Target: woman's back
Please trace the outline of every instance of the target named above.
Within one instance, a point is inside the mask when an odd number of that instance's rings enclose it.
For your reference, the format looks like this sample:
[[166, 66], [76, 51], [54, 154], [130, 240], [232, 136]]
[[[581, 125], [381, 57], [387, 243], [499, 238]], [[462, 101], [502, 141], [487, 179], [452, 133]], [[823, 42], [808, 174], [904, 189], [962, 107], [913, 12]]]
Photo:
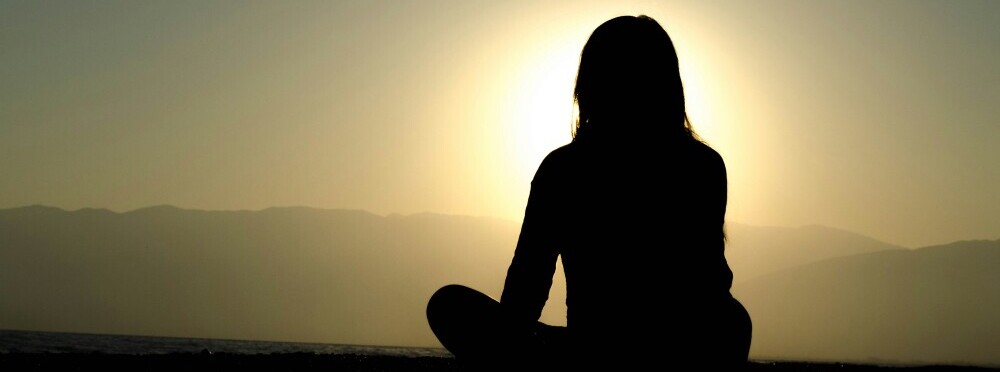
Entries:
[[609, 319], [628, 319], [644, 323], [644, 328], [677, 327], [676, 318], [702, 313], [699, 309], [729, 298], [732, 276], [723, 254], [724, 241], [723, 228], [726, 200], [726, 180], [724, 163], [718, 153], [702, 143], [691, 139], [653, 147], [636, 144], [628, 146], [578, 141], [553, 151], [545, 160], [536, 173], [522, 231], [501, 302], [533, 317], [542, 307], [550, 287], [537, 278], [551, 276], [550, 267], [537, 262], [554, 262], [554, 254], [562, 255], [567, 281], [568, 327], [583, 337], [623, 337], [633, 330]]

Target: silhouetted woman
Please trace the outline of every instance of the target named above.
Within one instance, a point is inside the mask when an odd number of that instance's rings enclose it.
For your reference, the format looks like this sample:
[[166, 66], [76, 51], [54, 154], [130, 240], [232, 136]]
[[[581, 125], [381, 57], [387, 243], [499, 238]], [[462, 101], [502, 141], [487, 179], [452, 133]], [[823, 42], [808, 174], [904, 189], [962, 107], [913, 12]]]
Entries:
[[[675, 48], [665, 30], [652, 18], [624, 16], [610, 20], [597, 27], [583, 49], [574, 95], [579, 112], [572, 142], [551, 152], [542, 162], [533, 179], [522, 228], [499, 302], [465, 286], [451, 285], [440, 289], [430, 300], [427, 311], [430, 326], [443, 345], [457, 357], [490, 366], [545, 361], [559, 365], [602, 365], [610, 367], [649, 366], [650, 361], [682, 366], [739, 365], [747, 361], [752, 325], [747, 311], [729, 293], [733, 277], [724, 256], [724, 221], [727, 199], [726, 167], [719, 154], [697, 138], [688, 121]], [[561, 254], [567, 283], [567, 327], [553, 327], [537, 322], [549, 293], [556, 262]]]

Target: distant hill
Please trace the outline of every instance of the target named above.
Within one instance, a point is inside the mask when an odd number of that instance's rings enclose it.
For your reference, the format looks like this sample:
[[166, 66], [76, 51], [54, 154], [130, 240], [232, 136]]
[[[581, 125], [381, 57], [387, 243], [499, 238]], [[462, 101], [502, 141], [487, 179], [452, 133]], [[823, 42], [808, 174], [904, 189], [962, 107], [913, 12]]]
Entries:
[[32, 206], [0, 211], [0, 328], [245, 339], [290, 340], [365, 344], [436, 345], [424, 319], [424, 304], [436, 288], [452, 282], [465, 283], [498, 295], [518, 230], [513, 223], [495, 219], [425, 214], [383, 217], [361, 211], [296, 208], [273, 208], [260, 211], [201, 211], [162, 206], [121, 213], [90, 209], [69, 212], [54, 208]]
[[888, 250], [897, 250], [905, 248], [883, 242], [858, 234], [842, 230], [816, 225], [793, 228], [787, 227], [761, 227], [729, 222], [726, 227], [728, 241], [726, 255], [734, 275], [734, 283], [750, 280], [762, 275], [808, 263], [835, 257]]
[[[0, 329], [10, 329], [415, 346], [437, 345], [423, 318], [427, 298], [443, 284], [462, 283], [498, 297], [519, 231], [519, 223], [498, 219], [430, 214], [380, 216], [363, 211], [302, 208], [273, 208], [257, 211], [200, 211], [161, 206], [120, 213], [97, 209], [71, 210], [34, 206], [0, 210]], [[849, 232], [817, 226], [798, 228], [763, 228], [730, 223], [728, 259], [736, 274], [735, 294], [749, 307], [755, 322], [754, 356], [819, 358], [861, 355], [821, 343], [827, 339], [855, 341], [875, 327], [869, 311], [902, 312], [893, 306], [937, 306], [931, 310], [909, 311], [915, 318], [899, 317], [939, 330], [953, 344], [994, 337], [982, 312], [996, 310], [995, 298], [986, 293], [974, 307], [965, 296], [951, 307], [916, 297], [900, 297], [906, 283], [919, 283], [935, 293], [996, 292], [996, 276], [942, 276], [940, 272], [978, 273], [983, 264], [997, 267], [995, 258], [974, 256], [976, 263], [965, 263], [965, 250], [946, 247], [909, 251]], [[898, 263], [892, 259], [877, 260], [856, 272], [843, 264], [866, 257], [904, 257], [940, 248], [941, 254], [903, 280], [874, 280]], [[565, 324], [565, 283], [559, 270], [542, 320]], [[881, 358], [940, 360], [932, 353], [908, 354], [892, 351]], [[868, 293], [877, 289], [890, 294], [883, 298]], [[836, 320], [814, 318], [820, 314], [835, 314]]]
[[734, 287], [734, 293], [747, 307], [754, 321], [753, 355], [797, 359], [909, 361], [971, 363], [1000, 365], [1000, 240], [994, 241], [966, 241], [914, 250], [893, 250], [829, 259], [766, 275]]

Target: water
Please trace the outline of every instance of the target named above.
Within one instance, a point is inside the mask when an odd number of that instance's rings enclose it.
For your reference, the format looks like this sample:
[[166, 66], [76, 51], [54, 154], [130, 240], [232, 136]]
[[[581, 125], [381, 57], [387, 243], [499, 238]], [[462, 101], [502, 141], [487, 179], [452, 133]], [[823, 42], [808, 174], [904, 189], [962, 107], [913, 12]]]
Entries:
[[200, 353], [206, 350], [213, 353], [256, 354], [309, 353], [316, 354], [350, 354], [413, 357], [444, 357], [451, 356], [445, 349], [331, 344], [210, 339], [92, 334], [0, 330], [0, 353], [81, 353], [134, 354]]

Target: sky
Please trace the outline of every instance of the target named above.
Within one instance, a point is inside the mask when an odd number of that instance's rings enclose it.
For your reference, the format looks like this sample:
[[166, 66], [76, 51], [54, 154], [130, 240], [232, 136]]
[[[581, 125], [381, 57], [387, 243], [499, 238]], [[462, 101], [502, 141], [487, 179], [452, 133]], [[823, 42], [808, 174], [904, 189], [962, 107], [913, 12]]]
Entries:
[[614, 16], [646, 14], [658, 20], [675, 40], [694, 129], [726, 159], [729, 181], [728, 220], [753, 225], [793, 226], [822, 224], [914, 248], [964, 239], [1000, 239], [1000, 145], [1000, 1], [616, 1], [145, 1], [0, 1], [0, 208], [39, 204], [71, 209], [91, 207], [125, 211], [161, 203], [197, 209], [260, 209], [278, 205], [362, 209], [382, 214], [430, 212], [521, 219], [535, 167], [549, 151], [570, 141], [573, 108], [571, 94], [580, 51], [593, 29]]

